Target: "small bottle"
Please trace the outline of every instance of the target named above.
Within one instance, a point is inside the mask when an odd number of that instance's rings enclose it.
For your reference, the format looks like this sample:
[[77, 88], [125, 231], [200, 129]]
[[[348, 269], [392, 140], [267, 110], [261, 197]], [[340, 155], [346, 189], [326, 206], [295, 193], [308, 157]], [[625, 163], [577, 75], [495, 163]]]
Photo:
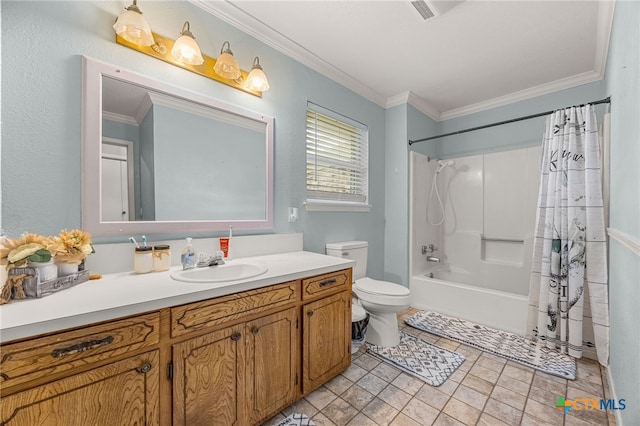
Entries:
[[134, 257], [134, 272], [138, 274], [142, 274], [151, 272], [153, 266], [152, 247], [136, 247]]
[[195, 267], [197, 261], [196, 254], [191, 242], [193, 238], [186, 238], [187, 244], [183, 250], [181, 256], [181, 261], [183, 269], [191, 269]]

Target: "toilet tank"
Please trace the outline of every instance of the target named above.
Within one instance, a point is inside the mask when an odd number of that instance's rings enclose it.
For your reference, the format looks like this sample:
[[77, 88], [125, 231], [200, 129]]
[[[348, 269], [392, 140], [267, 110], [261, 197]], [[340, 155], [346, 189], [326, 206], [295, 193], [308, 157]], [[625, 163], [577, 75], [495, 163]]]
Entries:
[[355, 280], [366, 277], [367, 260], [368, 242], [364, 241], [350, 241], [346, 242], [326, 243], [326, 254], [331, 256], [344, 258], [356, 261], [353, 271], [353, 280]]

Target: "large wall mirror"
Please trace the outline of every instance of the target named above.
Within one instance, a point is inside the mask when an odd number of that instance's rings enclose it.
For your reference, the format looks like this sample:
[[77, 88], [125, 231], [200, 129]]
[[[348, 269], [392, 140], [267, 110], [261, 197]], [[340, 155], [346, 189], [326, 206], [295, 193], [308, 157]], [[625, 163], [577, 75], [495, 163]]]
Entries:
[[83, 228], [94, 235], [153, 233], [161, 234], [194, 231], [212, 231], [227, 230], [230, 224], [236, 229], [268, 229], [273, 227], [273, 118], [241, 108], [83, 56], [83, 163], [82, 208]]

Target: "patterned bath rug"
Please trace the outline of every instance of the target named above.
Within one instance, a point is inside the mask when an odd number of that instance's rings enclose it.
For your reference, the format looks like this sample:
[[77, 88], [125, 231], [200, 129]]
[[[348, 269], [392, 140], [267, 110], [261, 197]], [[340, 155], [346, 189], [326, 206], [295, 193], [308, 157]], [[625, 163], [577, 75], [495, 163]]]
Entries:
[[429, 311], [420, 311], [405, 320], [405, 323], [413, 327], [436, 335], [454, 340], [491, 353], [546, 373], [572, 380], [576, 379], [576, 363], [574, 358], [538, 344], [515, 334], [480, 325], [464, 320]]
[[404, 332], [400, 332], [400, 345], [392, 347], [385, 347], [367, 344], [367, 352], [377, 357], [410, 374], [423, 380], [433, 386], [439, 386], [446, 381], [449, 377], [465, 360], [463, 355], [440, 348], [430, 344], [422, 340]]
[[315, 423], [304, 414], [294, 413], [289, 416], [278, 423], [276, 426], [315, 426]]

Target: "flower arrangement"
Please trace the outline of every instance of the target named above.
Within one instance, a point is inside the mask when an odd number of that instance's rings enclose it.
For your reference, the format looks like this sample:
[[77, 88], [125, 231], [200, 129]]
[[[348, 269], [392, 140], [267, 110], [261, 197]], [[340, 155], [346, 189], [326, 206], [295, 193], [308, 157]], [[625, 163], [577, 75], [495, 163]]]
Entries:
[[65, 230], [61, 231], [58, 236], [50, 237], [46, 237], [41, 235], [28, 233], [23, 235], [18, 239], [14, 239], [6, 237], [1, 243], [0, 248], [0, 264], [7, 265], [7, 269], [26, 266], [28, 261], [43, 262], [47, 262], [53, 257], [58, 261], [73, 264], [79, 264], [89, 255], [95, 252], [91, 242], [91, 235], [81, 230], [76, 229], [71, 231]]
[[6, 238], [2, 240], [0, 251], [0, 264], [7, 265], [7, 269], [14, 267], [24, 267], [29, 261], [44, 262], [50, 261], [54, 242], [52, 238], [34, 234], [24, 234], [21, 238], [17, 239]]
[[[6, 265], [6, 269], [10, 271], [4, 283], [0, 283], [0, 305], [7, 303], [12, 299], [23, 299], [27, 297], [24, 287], [25, 280], [30, 276], [28, 272], [17, 271], [13, 269], [28, 266], [36, 267], [39, 271], [38, 279], [49, 280], [56, 278], [64, 265], [67, 271], [61, 275], [69, 275], [74, 272], [68, 272], [74, 268], [77, 273], [77, 267], [86, 257], [94, 252], [89, 233], [76, 229], [71, 231], [63, 230], [58, 236], [50, 237], [28, 233], [23, 235], [18, 239], [3, 237], [0, 241], [0, 265]], [[58, 264], [57, 268], [49, 263], [54, 257]], [[43, 265], [29, 265], [29, 262], [39, 262]], [[20, 272], [15, 275], [10, 272]]]
[[90, 234], [81, 230], [75, 229], [70, 231], [66, 230], [61, 231], [60, 234], [52, 239], [54, 243], [52, 252], [56, 260], [70, 264], [79, 264], [89, 255], [95, 252], [91, 242], [91, 238]]

